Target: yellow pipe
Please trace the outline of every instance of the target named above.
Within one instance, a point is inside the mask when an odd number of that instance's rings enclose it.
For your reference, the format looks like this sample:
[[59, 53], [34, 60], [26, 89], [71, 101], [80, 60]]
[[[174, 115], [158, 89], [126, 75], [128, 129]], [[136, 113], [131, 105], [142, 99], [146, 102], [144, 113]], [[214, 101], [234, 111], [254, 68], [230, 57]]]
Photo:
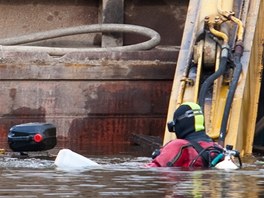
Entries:
[[229, 40], [228, 36], [226, 34], [215, 29], [214, 30], [213, 24], [209, 24], [209, 29], [211, 33], [217, 37], [219, 37], [223, 39], [224, 43], [222, 44], [228, 44], [228, 40]]
[[231, 16], [231, 20], [234, 22], [238, 25], [237, 38], [238, 41], [242, 41], [243, 39], [244, 30], [243, 23], [241, 20], [233, 16]]
[[[228, 19], [230, 19], [238, 25], [237, 38], [237, 40], [242, 41], [243, 39], [244, 30], [243, 23], [241, 20], [233, 16], [235, 14], [232, 11], [228, 10], [226, 12], [226, 9], [230, 8], [233, 3], [232, 1], [225, 1], [224, 5], [223, 3], [222, 0], [218, 0], [217, 5], [217, 9], [219, 14], [220, 14]], [[229, 4], [231, 5], [228, 5]], [[223, 7], [224, 6], [224, 9]]]

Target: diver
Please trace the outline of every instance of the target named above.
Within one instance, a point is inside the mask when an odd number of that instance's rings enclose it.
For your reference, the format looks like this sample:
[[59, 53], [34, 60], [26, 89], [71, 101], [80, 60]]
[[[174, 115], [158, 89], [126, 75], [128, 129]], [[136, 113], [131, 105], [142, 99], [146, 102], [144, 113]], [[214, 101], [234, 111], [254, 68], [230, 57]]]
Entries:
[[[169, 142], [160, 149], [154, 151], [152, 155], [153, 161], [145, 165], [147, 167], [206, 167], [204, 168], [210, 167], [213, 159], [220, 154], [223, 153], [223, 149], [220, 145], [215, 142], [205, 133], [204, 118], [201, 108], [197, 103], [187, 102], [182, 104], [178, 107], [174, 113], [173, 120], [167, 124], [169, 132], [175, 132], [177, 139], [173, 140]], [[220, 161], [224, 159], [220, 159]]]

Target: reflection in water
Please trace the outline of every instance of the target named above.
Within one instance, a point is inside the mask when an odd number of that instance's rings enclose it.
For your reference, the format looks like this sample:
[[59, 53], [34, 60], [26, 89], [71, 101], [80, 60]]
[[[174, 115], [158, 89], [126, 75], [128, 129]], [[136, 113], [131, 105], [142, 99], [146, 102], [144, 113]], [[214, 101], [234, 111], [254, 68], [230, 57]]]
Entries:
[[52, 160], [34, 159], [20, 159], [8, 157], [4, 158], [0, 158], [1, 174], [0, 180], [1, 184], [0, 189], [0, 197], [153, 197], [249, 197], [259, 197], [264, 196], [264, 165], [262, 162], [263, 158], [255, 159], [248, 163], [244, 163], [244, 168], [240, 170], [227, 171], [221, 170], [195, 170], [191, 171], [178, 168], [143, 168], [143, 165], [151, 159], [144, 157], [122, 156], [113, 157], [109, 156], [99, 158], [90, 158], [103, 165], [99, 168], [89, 168], [82, 171], [66, 172], [58, 170], [54, 167]]

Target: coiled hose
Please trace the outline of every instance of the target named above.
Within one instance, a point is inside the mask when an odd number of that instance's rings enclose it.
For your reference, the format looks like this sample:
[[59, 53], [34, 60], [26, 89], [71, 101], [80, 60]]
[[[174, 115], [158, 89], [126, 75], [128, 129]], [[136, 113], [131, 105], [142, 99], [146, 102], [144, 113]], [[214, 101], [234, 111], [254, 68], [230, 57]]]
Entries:
[[[0, 39], [1, 50], [12, 50], [31, 51], [46, 52], [51, 55], [63, 55], [70, 52], [93, 52], [116, 51], [131, 51], [148, 50], [153, 48], [160, 43], [160, 35], [155, 31], [149, 28], [144, 27], [135, 25], [123, 24], [94, 24], [90, 25], [86, 25], [74, 27], [60, 29], [30, 34], [11, 38]], [[151, 39], [144, 42], [136, 44], [125, 46], [112, 47], [98, 48], [61, 48], [51, 47], [29, 46], [9, 46], [12, 45], [19, 45], [39, 41], [60, 37], [81, 34], [92, 33], [96, 32], [127, 32], [131, 33], [140, 34]]]
[[201, 107], [201, 108], [204, 113], [204, 105], [206, 94], [209, 88], [217, 78], [218, 78], [222, 75], [223, 75], [226, 69], [227, 61], [228, 60], [229, 46], [227, 45], [223, 45], [221, 51], [221, 55], [220, 64], [218, 70], [207, 78], [202, 85], [200, 90], [198, 102]]

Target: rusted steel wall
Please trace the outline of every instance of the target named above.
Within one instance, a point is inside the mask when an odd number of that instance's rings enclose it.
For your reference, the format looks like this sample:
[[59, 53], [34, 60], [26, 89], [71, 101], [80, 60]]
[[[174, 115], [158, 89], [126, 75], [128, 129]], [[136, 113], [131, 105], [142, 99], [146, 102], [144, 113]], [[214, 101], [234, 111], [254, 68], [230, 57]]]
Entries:
[[[180, 46], [180, 39], [188, 2], [182, 3], [167, 1], [145, 1], [149, 3], [141, 3], [141, 1], [125, 1], [125, 23], [143, 25], [154, 29], [160, 33], [162, 37], [161, 45], [156, 49], [139, 52], [72, 53], [61, 57], [52, 57], [44, 53], [37, 53], [7, 52], [0, 49], [0, 148], [7, 148], [7, 134], [10, 127], [16, 124], [31, 122], [51, 122], [57, 126], [58, 144], [57, 148], [66, 147], [85, 153], [103, 153], [107, 151], [98, 152], [102, 146], [109, 145], [115, 151], [115, 145], [129, 142], [130, 133], [162, 136], [164, 129], [168, 104], [178, 51], [176, 46]], [[23, 1], [0, 1], [0, 24], [2, 28], [0, 35], [3, 38], [64, 27], [98, 23], [100, 19], [100, 3], [96, 1], [40, 1], [27, 0]], [[75, 46], [80, 47], [100, 44], [100, 34], [90, 34], [49, 40], [37, 44], [48, 46]], [[128, 44], [143, 41], [139, 35], [124, 35], [124, 43]], [[177, 18], [179, 12], [177, 6], [181, 7], [181, 17]], [[142, 15], [144, 7], [146, 16]], [[157, 12], [164, 16], [156, 16]], [[167, 7], [169, 11], [165, 12]]]
[[[176, 51], [165, 52], [158, 50], [149, 52], [93, 54], [73, 54], [57, 59], [40, 54], [29, 54], [7, 53], [2, 54], [2, 61], [0, 65], [0, 73], [1, 117], [0, 122], [1, 146], [5, 145], [7, 132], [12, 125], [26, 122], [41, 121], [54, 123], [57, 127], [58, 133], [59, 146], [68, 147], [78, 150], [93, 143], [98, 144], [129, 142], [129, 134], [136, 133], [155, 135], [160, 135], [165, 126], [164, 120], [171, 87], [171, 81], [175, 68]], [[21, 58], [14, 60], [15, 56]]]

